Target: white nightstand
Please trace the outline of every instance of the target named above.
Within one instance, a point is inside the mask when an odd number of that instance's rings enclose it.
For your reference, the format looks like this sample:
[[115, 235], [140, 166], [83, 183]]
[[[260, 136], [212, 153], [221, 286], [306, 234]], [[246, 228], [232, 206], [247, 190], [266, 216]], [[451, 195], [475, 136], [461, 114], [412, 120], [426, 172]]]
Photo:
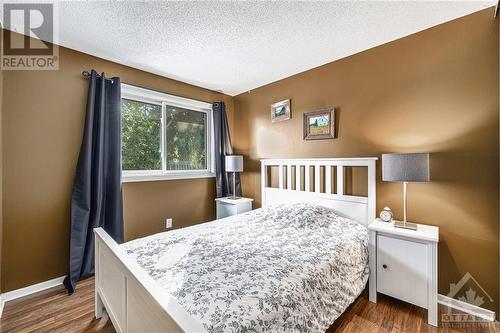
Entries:
[[235, 215], [247, 212], [252, 210], [252, 205], [253, 199], [248, 198], [230, 199], [227, 197], [219, 198], [215, 199], [216, 203], [216, 218], [219, 219], [226, 217]]
[[424, 308], [428, 309], [428, 323], [434, 326], [438, 325], [437, 296], [437, 259], [439, 235], [439, 227], [417, 224], [417, 231], [393, 227], [393, 223], [387, 223], [377, 219], [368, 226], [369, 232], [369, 252], [370, 264], [369, 301], [376, 302], [378, 292], [385, 294]]

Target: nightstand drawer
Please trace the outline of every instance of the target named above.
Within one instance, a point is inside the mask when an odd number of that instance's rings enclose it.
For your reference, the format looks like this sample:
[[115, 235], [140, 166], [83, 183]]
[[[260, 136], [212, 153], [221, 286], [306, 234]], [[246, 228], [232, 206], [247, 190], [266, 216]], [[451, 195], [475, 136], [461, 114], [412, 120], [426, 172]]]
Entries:
[[252, 203], [253, 199], [245, 198], [241, 198], [235, 199], [228, 197], [224, 198], [219, 198], [215, 199], [216, 203], [216, 218], [219, 219], [240, 214], [247, 212], [252, 210]]
[[236, 205], [232, 205], [224, 204], [217, 203], [217, 205], [216, 218], [219, 219], [231, 216], [236, 215], [238, 214], [237, 207]]
[[427, 285], [429, 277], [428, 268], [428, 248], [426, 244], [377, 234], [377, 291], [382, 293], [408, 302], [424, 308], [428, 307], [428, 292]]

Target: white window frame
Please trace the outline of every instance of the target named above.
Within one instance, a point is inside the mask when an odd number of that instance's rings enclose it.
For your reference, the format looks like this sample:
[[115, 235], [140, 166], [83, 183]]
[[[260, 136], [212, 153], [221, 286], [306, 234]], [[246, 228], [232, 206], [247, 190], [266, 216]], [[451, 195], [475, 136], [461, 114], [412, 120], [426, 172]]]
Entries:
[[[215, 152], [212, 104], [187, 98], [167, 94], [156, 91], [125, 84], [121, 83], [121, 98], [158, 105], [162, 106], [161, 131], [161, 160], [162, 170], [122, 170], [122, 182], [135, 182], [180, 179], [205, 178], [215, 177], [215, 162], [213, 158]], [[183, 108], [195, 111], [206, 113], [206, 136], [205, 140], [207, 151], [206, 162], [207, 168], [200, 170], [166, 170], [166, 130], [165, 125], [167, 105]]]

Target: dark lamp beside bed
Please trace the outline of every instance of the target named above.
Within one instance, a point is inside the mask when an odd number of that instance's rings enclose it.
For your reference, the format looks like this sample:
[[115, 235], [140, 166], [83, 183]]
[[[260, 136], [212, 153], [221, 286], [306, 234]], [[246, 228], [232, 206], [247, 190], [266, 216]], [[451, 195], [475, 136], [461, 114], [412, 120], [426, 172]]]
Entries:
[[243, 170], [243, 156], [241, 155], [229, 155], [225, 157], [225, 171], [228, 172], [232, 172], [233, 174], [233, 196], [228, 198], [231, 199], [240, 199], [240, 198], [236, 196], [235, 183], [235, 174], [238, 172], [242, 172]]
[[404, 217], [403, 221], [395, 221], [393, 226], [406, 229], [417, 230], [417, 224], [407, 222], [407, 182], [426, 182], [430, 181], [429, 162], [429, 153], [393, 153], [391, 154], [382, 154], [382, 181], [399, 182], [403, 182], [403, 195]]

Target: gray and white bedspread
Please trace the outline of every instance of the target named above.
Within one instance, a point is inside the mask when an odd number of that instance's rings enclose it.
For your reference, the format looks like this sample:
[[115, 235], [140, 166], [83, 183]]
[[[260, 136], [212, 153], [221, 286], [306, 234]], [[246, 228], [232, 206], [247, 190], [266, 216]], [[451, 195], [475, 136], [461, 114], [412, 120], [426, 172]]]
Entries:
[[298, 204], [257, 210], [230, 218], [154, 235], [123, 244], [126, 251], [136, 259], [140, 266], [154, 278], [191, 315], [204, 325], [208, 332], [324, 332], [363, 290], [369, 275], [366, 228], [357, 222], [338, 216], [328, 209], [308, 204]]

